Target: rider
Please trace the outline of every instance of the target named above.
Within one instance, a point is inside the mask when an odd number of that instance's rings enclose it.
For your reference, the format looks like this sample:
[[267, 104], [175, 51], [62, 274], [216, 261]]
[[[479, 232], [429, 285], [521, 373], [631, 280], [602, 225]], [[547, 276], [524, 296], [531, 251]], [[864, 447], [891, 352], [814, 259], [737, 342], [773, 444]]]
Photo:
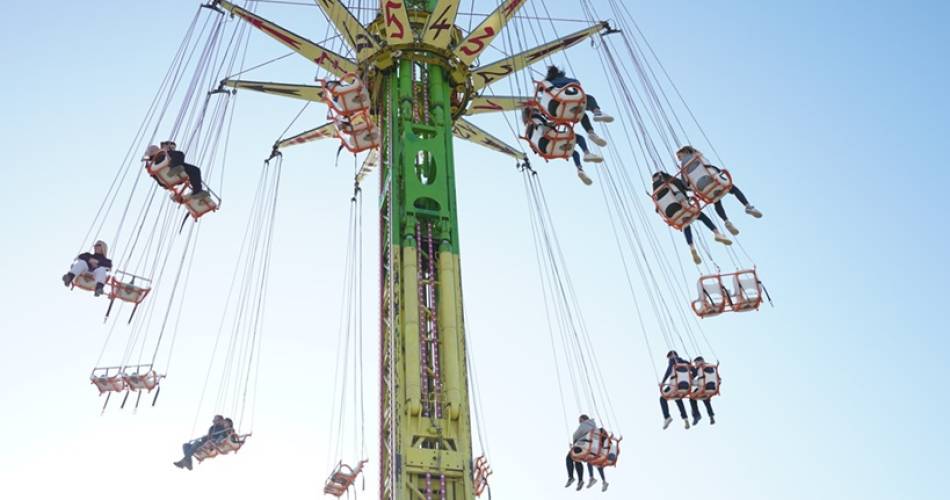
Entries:
[[160, 143], [159, 147], [152, 145], [147, 148], [146, 152], [146, 156], [154, 165], [163, 162], [168, 155], [170, 162], [170, 168], [182, 167], [190, 182], [192, 196], [198, 195], [204, 192], [202, 181], [201, 172], [198, 167], [185, 162], [185, 157], [184, 153], [176, 149], [176, 142], [169, 140]]
[[[700, 377], [700, 371], [705, 363], [703, 356], [697, 356], [693, 361], [693, 363], [690, 369], [693, 378], [695, 381], [699, 375]], [[695, 426], [701, 419], [701, 414], [699, 410], [697, 401], [694, 399], [690, 399], [691, 412], [693, 419], [692, 425]], [[710, 425], [715, 425], [715, 415], [711, 403], [710, 398], [706, 397], [703, 401], [707, 414], [710, 420]]]
[[233, 430], [233, 424], [229, 427], [228, 423], [231, 419], [226, 419], [221, 415], [215, 415], [213, 418], [213, 424], [209, 429], [207, 434], [189, 442], [184, 443], [182, 447], [184, 456], [179, 461], [172, 463], [179, 468], [186, 468], [191, 471], [193, 467], [192, 460], [192, 455], [204, 445], [207, 441], [218, 441], [228, 436]]
[[[689, 145], [686, 145], [679, 149], [676, 154], [682, 168], [695, 157], [699, 156], [704, 166], [714, 174], [720, 173], [721, 169], [716, 166], [706, 163], [705, 159], [700, 151]], [[728, 193], [733, 195], [744, 205], [746, 213], [756, 218], [761, 218], [763, 214], [751, 204], [740, 189], [733, 184]], [[720, 199], [714, 203], [715, 210], [719, 217], [724, 221], [724, 225], [732, 235], [738, 235], [739, 231], [728, 218]]]
[[[653, 183], [654, 199], [662, 198], [665, 194], [664, 190], [672, 191], [675, 197], [679, 200], [686, 200], [688, 189], [683, 181], [664, 172], [657, 172], [653, 174]], [[733, 242], [720, 232], [708, 217], [701, 210], [698, 215], [698, 219], [711, 231], [713, 232], [715, 240], [726, 245], [731, 245]], [[684, 236], [690, 248], [693, 260], [696, 265], [701, 264], [701, 258], [694, 244], [691, 225], [687, 225], [683, 230]], [[674, 202], [665, 207], [665, 217], [671, 217], [682, 209], [682, 204]]]
[[100, 240], [95, 242], [92, 253], [86, 252], [77, 256], [70, 269], [66, 274], [62, 276], [62, 280], [65, 286], [69, 288], [76, 276], [86, 273], [92, 273], [96, 283], [94, 293], [97, 297], [103, 294], [105, 283], [108, 277], [108, 273], [111, 269], [113, 263], [106, 257], [108, 248], [105, 242]]
[[[553, 88], [559, 89], [571, 84], [579, 84], [580, 82], [576, 79], [567, 77], [564, 71], [555, 65], [552, 65], [548, 67], [544, 82], [542, 84], [546, 90]], [[586, 94], [586, 109], [594, 115], [594, 121], [608, 123], [613, 121], [613, 117], [602, 112], [596, 98], [590, 94]], [[585, 113], [581, 121], [582, 126], [594, 143], [602, 147], [606, 146], [607, 142], [594, 132], [593, 127], [587, 114]]]
[[[548, 131], [553, 130], [553, 127], [546, 117], [532, 108], [527, 107], [522, 110], [523, 121], [526, 127], [525, 136], [539, 150], [549, 155], [555, 152], [549, 151], [550, 141], [545, 135]], [[576, 144], [583, 152], [583, 161], [588, 162], [599, 163], [603, 161], [602, 156], [592, 153], [589, 149], [585, 139], [582, 135], [575, 134]], [[587, 186], [593, 183], [584, 171], [581, 164], [581, 156], [575, 149], [571, 155], [578, 172], [578, 176]]]
[[[675, 350], [672, 350], [667, 353], [668, 365], [660, 386], [666, 385], [667, 381], [673, 374], [675, 365], [682, 364], [690, 364], [687, 360], [680, 358]], [[671, 424], [673, 419], [670, 415], [668, 400], [660, 396], [660, 403], [662, 414], [664, 418], [663, 430], [664, 430]], [[684, 422], [684, 427], [689, 430], [690, 424], [685, 408], [681, 398], [676, 398], [675, 402], [679, 411], [680, 415]]]
[[[583, 414], [579, 416], [579, 425], [573, 435], [573, 442], [572, 447], [579, 446], [590, 442], [590, 436], [591, 432], [598, 429], [596, 422], [587, 415]], [[574, 483], [574, 474], [576, 470], [578, 482], [576, 489], [578, 492], [584, 487], [583, 468], [583, 463], [574, 461], [569, 450], [566, 459], [566, 465], [569, 478], [564, 487], [568, 487]], [[598, 471], [602, 482], [602, 491], [606, 491], [609, 485], [605, 479], [603, 467], [598, 467]], [[587, 487], [590, 488], [597, 482], [593, 475], [593, 467], [589, 462], [587, 466], [590, 477], [590, 481]], [[600, 432], [604, 432], [602, 428]]]

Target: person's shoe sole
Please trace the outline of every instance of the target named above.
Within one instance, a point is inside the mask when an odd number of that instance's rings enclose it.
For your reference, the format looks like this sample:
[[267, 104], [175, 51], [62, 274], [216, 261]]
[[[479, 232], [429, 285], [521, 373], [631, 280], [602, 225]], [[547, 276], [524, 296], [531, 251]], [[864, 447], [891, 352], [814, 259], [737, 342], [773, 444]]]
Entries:
[[593, 163], [599, 163], [603, 162], [603, 157], [602, 157], [598, 155], [587, 155], [583, 157], [584, 162]]
[[715, 240], [727, 246], [731, 246], [733, 242], [727, 238], [723, 237], [716, 237]]
[[595, 122], [610, 123], [614, 121], [614, 117], [607, 115], [603, 115], [599, 116], [595, 116], [593, 119]]
[[603, 147], [607, 146], [607, 141], [603, 139], [598, 136], [593, 136], [589, 134], [591, 141], [595, 143], [597, 145], [601, 147]]
[[730, 233], [734, 236], [738, 235], [740, 231], [733, 224], [729, 223], [728, 223], [724, 225]]

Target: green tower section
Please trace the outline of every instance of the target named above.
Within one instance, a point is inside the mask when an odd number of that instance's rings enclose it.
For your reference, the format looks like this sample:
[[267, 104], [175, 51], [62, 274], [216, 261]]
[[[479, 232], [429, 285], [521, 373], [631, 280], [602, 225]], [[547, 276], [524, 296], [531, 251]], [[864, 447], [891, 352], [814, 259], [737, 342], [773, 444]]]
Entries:
[[447, 81], [447, 71], [435, 54], [418, 54], [396, 59], [396, 65], [383, 71], [379, 120], [382, 134], [381, 191], [379, 200], [381, 236], [381, 430], [380, 499], [473, 499], [472, 451], [459, 264], [459, 241], [452, 141], [451, 85]]

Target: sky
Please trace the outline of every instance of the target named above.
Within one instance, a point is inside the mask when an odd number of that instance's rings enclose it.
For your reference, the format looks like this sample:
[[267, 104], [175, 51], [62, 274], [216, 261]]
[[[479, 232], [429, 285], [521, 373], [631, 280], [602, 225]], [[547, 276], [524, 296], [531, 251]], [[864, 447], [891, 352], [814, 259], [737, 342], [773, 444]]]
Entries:
[[[701, 323], [722, 364], [723, 394], [716, 401], [717, 425], [662, 430], [651, 358], [661, 364], [661, 348], [646, 352], [593, 166], [594, 187], [580, 185], [567, 163], [536, 161], [568, 265], [625, 440], [619, 466], [607, 470], [610, 490], [564, 490], [565, 418], [576, 410], [560, 406], [525, 195], [511, 159], [461, 142], [455, 146], [467, 331], [482, 395], [481, 406], [496, 498], [677, 498], [740, 499], [924, 498], [941, 496], [948, 433], [940, 418], [950, 410], [942, 395], [940, 354], [950, 347], [945, 319], [947, 236], [935, 222], [950, 176], [940, 163], [949, 132], [947, 4], [942, 2], [804, 1], [782, 3], [736, 2], [631, 2], [628, 7], [740, 185], [766, 217], [756, 221], [729, 207], [775, 303], [755, 313], [708, 318]], [[194, 0], [159, 2], [16, 2], [7, 6], [7, 27], [0, 33], [2, 125], [0, 148], [7, 153], [0, 193], [0, 229], [9, 259], [0, 296], [0, 422], [6, 433], [0, 459], [0, 495], [4, 498], [90, 498], [117, 493], [145, 499], [206, 497], [314, 499], [338, 457], [330, 457], [333, 381], [351, 176], [347, 160], [334, 167], [334, 144], [303, 145], [285, 155], [252, 440], [240, 453], [206, 462], [190, 473], [171, 467], [185, 441], [210, 418], [198, 404], [261, 162], [300, 108], [299, 103], [239, 92], [221, 210], [204, 219], [186, 306], [158, 405], [133, 411], [112, 405], [104, 414], [88, 377], [109, 329], [101, 323], [105, 301], [62, 288], [59, 278], [70, 262], [196, 7]], [[259, 12], [316, 41], [328, 28], [317, 8], [264, 4]], [[577, 75], [608, 111], [614, 106], [593, 48], [583, 43], [567, 52]], [[305, 60], [292, 57], [248, 74], [246, 78], [307, 83], [315, 71]], [[247, 61], [260, 62], [287, 52], [269, 38], [255, 32]], [[293, 126], [299, 131], [322, 122], [323, 109], [312, 105]], [[500, 117], [477, 117], [472, 121], [513, 142]], [[552, 0], [548, 6], [557, 17], [582, 18], [573, 2]], [[376, 384], [368, 383], [368, 429], [375, 429]], [[372, 453], [364, 496], [374, 496], [378, 457]], [[375, 370], [376, 331], [365, 331], [369, 370]], [[375, 325], [375, 297], [369, 293], [364, 310], [367, 325]], [[367, 198], [364, 222], [373, 228], [372, 197]], [[376, 272], [366, 271], [367, 291], [376, 286]], [[364, 192], [376, 193], [379, 180], [370, 178]], [[365, 238], [367, 250], [376, 246], [372, 228]], [[377, 436], [368, 432], [369, 450], [377, 450]], [[636, 168], [621, 157], [612, 168]], [[659, 219], [651, 229], [667, 239]]]

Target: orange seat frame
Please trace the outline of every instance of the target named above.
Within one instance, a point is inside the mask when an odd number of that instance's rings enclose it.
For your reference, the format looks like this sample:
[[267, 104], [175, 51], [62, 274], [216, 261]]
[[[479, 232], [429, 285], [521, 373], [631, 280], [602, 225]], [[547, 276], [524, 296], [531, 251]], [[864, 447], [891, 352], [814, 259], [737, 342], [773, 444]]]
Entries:
[[481, 496], [488, 486], [488, 478], [493, 472], [489, 465], [486, 457], [482, 455], [475, 460], [473, 466], [473, 484], [476, 496]]
[[[697, 199], [703, 203], [702, 208], [706, 206], [717, 202], [727, 195], [733, 186], [732, 175], [725, 169], [716, 170], [709, 167], [701, 155], [695, 155], [681, 167], [678, 174], [690, 188]], [[700, 186], [698, 180], [709, 178], [708, 184]], [[694, 173], [698, 169], [702, 169], [702, 174], [698, 175]]]
[[691, 391], [692, 384], [691, 365], [688, 363], [677, 363], [673, 365], [671, 377], [668, 382], [659, 384], [662, 399], [672, 400], [688, 398]]
[[606, 467], [615, 466], [619, 458], [621, 437], [616, 437], [611, 433], [598, 429], [590, 431], [587, 437], [586, 446], [580, 446], [572, 445], [570, 452], [571, 458], [575, 461], [588, 463], [594, 466], [601, 467]]
[[342, 76], [338, 82], [332, 82], [324, 79], [319, 81], [324, 90], [324, 100], [331, 110], [340, 115], [349, 116], [368, 110], [371, 104], [369, 93], [363, 81], [356, 74], [348, 73]]
[[[698, 286], [702, 295], [691, 303], [693, 311], [702, 318], [714, 316], [726, 311], [739, 312], [758, 311], [764, 299], [764, 291], [755, 268], [728, 273], [700, 276]], [[721, 290], [722, 302], [717, 304], [709, 295], [704, 285], [715, 282]], [[726, 284], [731, 279], [733, 289], [730, 291]]]
[[[699, 363], [695, 366], [697, 373], [693, 380], [693, 388], [688, 398], [695, 400], [701, 400], [708, 399], [720, 395], [720, 388], [722, 380], [719, 374], [719, 364]], [[715, 389], [707, 389], [707, 383], [714, 382], [710, 379], [714, 379]]]
[[[572, 127], [582, 119], [586, 111], [586, 94], [581, 85], [577, 83], [571, 83], [559, 88], [545, 85], [545, 81], [535, 81], [535, 95], [533, 100], [529, 102], [530, 106], [538, 110], [552, 123], [568, 125]], [[546, 104], [551, 101], [558, 102], [558, 115], [552, 114]], [[569, 99], [564, 99], [570, 90], [577, 90], [576, 94]]]
[[338, 497], [342, 496], [355, 482], [368, 460], [364, 459], [359, 462], [355, 468], [353, 468], [346, 464], [339, 462], [326, 481], [324, 489], [324, 493]]
[[[665, 223], [677, 230], [682, 230], [696, 220], [699, 216], [702, 210], [703, 206], [698, 199], [680, 191], [673, 183], [673, 177], [653, 190], [652, 199], [658, 212]], [[676, 198], [672, 203], [679, 203], [680, 209], [672, 215], [667, 215], [665, 208], [661, 202], [667, 195]], [[662, 196], [659, 194], [665, 191]], [[681, 196], [677, 197], [678, 192]]]
[[572, 155], [576, 145], [576, 135], [573, 129], [569, 125], [552, 123], [543, 134], [543, 138], [547, 139], [555, 152], [549, 153], [543, 151], [529, 136], [521, 136], [520, 138], [526, 140], [534, 153], [547, 161], [559, 159], [568, 160]]

